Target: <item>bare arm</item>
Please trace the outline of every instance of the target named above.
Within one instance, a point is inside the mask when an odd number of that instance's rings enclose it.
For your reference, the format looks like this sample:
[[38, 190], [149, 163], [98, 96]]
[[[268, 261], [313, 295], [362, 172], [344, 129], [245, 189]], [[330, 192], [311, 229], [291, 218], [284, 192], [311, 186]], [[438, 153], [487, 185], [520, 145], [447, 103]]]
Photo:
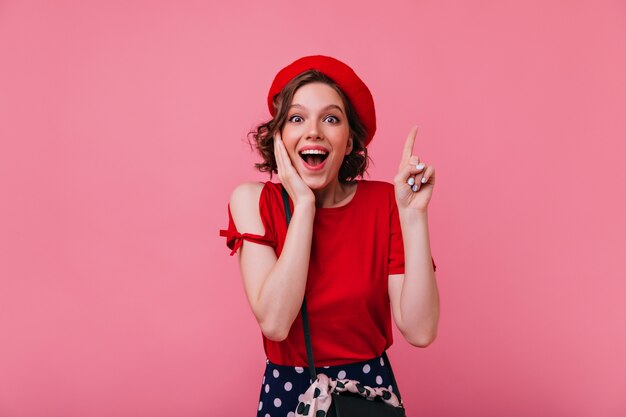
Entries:
[[439, 314], [439, 297], [435, 274], [432, 264], [428, 232], [428, 220], [426, 212], [414, 213], [400, 212], [400, 218], [404, 243], [405, 261], [405, 275], [390, 275], [389, 280], [389, 291], [395, 322], [407, 341], [415, 346], [424, 347], [429, 345], [436, 338]]
[[427, 208], [431, 198], [435, 182], [435, 171], [433, 166], [421, 163], [418, 156], [412, 154], [418, 127], [413, 127], [406, 140], [399, 169], [394, 181], [394, 186], [404, 244], [405, 274], [389, 276], [389, 294], [395, 322], [407, 341], [413, 345], [423, 347], [429, 345], [436, 338], [439, 315], [439, 296], [430, 249]]
[[[298, 314], [304, 295], [310, 255], [313, 223], [315, 212], [314, 204], [295, 206], [281, 255], [278, 259], [272, 247], [247, 241], [238, 250], [239, 267], [243, 278], [244, 288], [251, 308], [264, 335], [271, 340], [280, 341], [286, 338], [293, 322]], [[264, 235], [264, 229], [258, 208], [260, 195], [263, 185], [259, 183], [244, 183], [237, 187], [232, 194], [230, 202], [231, 212], [237, 229], [243, 232]]]

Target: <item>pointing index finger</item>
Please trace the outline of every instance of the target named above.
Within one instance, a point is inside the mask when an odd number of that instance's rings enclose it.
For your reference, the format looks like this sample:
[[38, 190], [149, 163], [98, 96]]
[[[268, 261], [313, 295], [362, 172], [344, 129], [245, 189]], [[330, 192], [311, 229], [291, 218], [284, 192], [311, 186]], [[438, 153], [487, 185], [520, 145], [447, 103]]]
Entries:
[[405, 162], [409, 160], [413, 152], [413, 148], [418, 128], [417, 126], [413, 126], [408, 135], [404, 146], [403, 155], [403, 161]]

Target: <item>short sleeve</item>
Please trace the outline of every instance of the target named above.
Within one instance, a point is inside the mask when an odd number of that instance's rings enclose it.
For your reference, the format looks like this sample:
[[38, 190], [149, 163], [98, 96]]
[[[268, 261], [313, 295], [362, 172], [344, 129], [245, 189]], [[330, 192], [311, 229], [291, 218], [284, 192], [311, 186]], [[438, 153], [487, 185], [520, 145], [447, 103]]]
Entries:
[[276, 248], [276, 243], [265, 221], [265, 216], [262, 216], [265, 228], [265, 235], [260, 235], [248, 233], [240, 233], [237, 229], [232, 217], [230, 209], [230, 205], [228, 205], [228, 228], [219, 231], [220, 236], [226, 237], [226, 245], [231, 251], [230, 256], [233, 256], [242, 245], [244, 240], [273, 247]]
[[[391, 195], [390, 229], [390, 239], [389, 270], [389, 274], [404, 274], [404, 250], [401, 227], [399, 217], [398, 209], [395, 200], [395, 196]], [[433, 270], [436, 271], [436, 265], [432, 256], [431, 257], [431, 261], [433, 266]]]
[[389, 254], [389, 274], [404, 274], [404, 249], [401, 228], [397, 206], [395, 203], [395, 197], [390, 203], [390, 231]]

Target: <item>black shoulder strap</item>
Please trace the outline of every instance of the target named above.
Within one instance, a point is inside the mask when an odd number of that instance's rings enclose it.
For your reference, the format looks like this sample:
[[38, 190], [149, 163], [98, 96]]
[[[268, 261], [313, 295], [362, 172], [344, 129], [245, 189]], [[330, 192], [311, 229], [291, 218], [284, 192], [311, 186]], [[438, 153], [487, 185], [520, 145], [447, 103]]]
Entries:
[[[301, 309], [301, 314], [307, 354], [309, 373], [310, 373], [311, 383], [317, 378], [313, 357], [312, 346], [310, 340], [310, 332], [308, 320], [308, 315], [306, 307], [306, 300], [304, 297]], [[286, 217], [287, 226], [289, 224], [292, 216], [290, 207], [289, 202], [289, 196], [285, 188], [282, 186], [282, 194]]]
[[[310, 373], [311, 383], [317, 378], [314, 362], [307, 311], [306, 306], [306, 298], [303, 298], [303, 301], [301, 309], [302, 320], [307, 354], [309, 373]], [[390, 362], [388, 358], [386, 350], [381, 354], [386, 365], [389, 369], [393, 390], [401, 403], [401, 397]], [[286, 217], [287, 226], [289, 224], [292, 216], [289, 201], [289, 196], [285, 188], [282, 186], [282, 194]]]
[[288, 193], [285, 188], [281, 185], [282, 192], [282, 196], [285, 210], [286, 218], [286, 222], [288, 226], [289, 224], [292, 216], [289, 201], [289, 197]]

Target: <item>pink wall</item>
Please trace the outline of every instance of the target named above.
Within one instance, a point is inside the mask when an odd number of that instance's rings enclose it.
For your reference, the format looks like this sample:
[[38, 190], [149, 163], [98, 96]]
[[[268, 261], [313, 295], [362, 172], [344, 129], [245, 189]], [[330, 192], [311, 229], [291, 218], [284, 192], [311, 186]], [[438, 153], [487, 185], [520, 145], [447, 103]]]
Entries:
[[232, 189], [239, 181], [267, 178], [250, 168], [255, 158], [243, 140], [248, 129], [266, 117], [265, 95], [275, 71], [299, 56], [316, 53], [331, 54], [351, 64], [370, 86], [377, 104], [379, 130], [372, 146], [371, 178], [391, 181], [407, 131], [414, 122], [421, 127], [415, 151], [439, 171], [430, 213], [432, 248], [443, 303], [439, 337], [428, 349], [414, 349], [398, 336], [391, 352], [411, 416], [521, 416], [614, 417], [626, 415], [626, 242], [624, 165], [626, 161], [626, 5], [625, 1], [393, 1], [382, 4], [357, 1], [274, 2], [76, 1], [46, 2], [3, 0], [0, 4], [0, 409], [1, 417], [250, 416], [256, 409], [264, 359], [259, 332], [244, 296], [235, 258], [230, 258], [217, 230], [226, 225], [226, 203]]

